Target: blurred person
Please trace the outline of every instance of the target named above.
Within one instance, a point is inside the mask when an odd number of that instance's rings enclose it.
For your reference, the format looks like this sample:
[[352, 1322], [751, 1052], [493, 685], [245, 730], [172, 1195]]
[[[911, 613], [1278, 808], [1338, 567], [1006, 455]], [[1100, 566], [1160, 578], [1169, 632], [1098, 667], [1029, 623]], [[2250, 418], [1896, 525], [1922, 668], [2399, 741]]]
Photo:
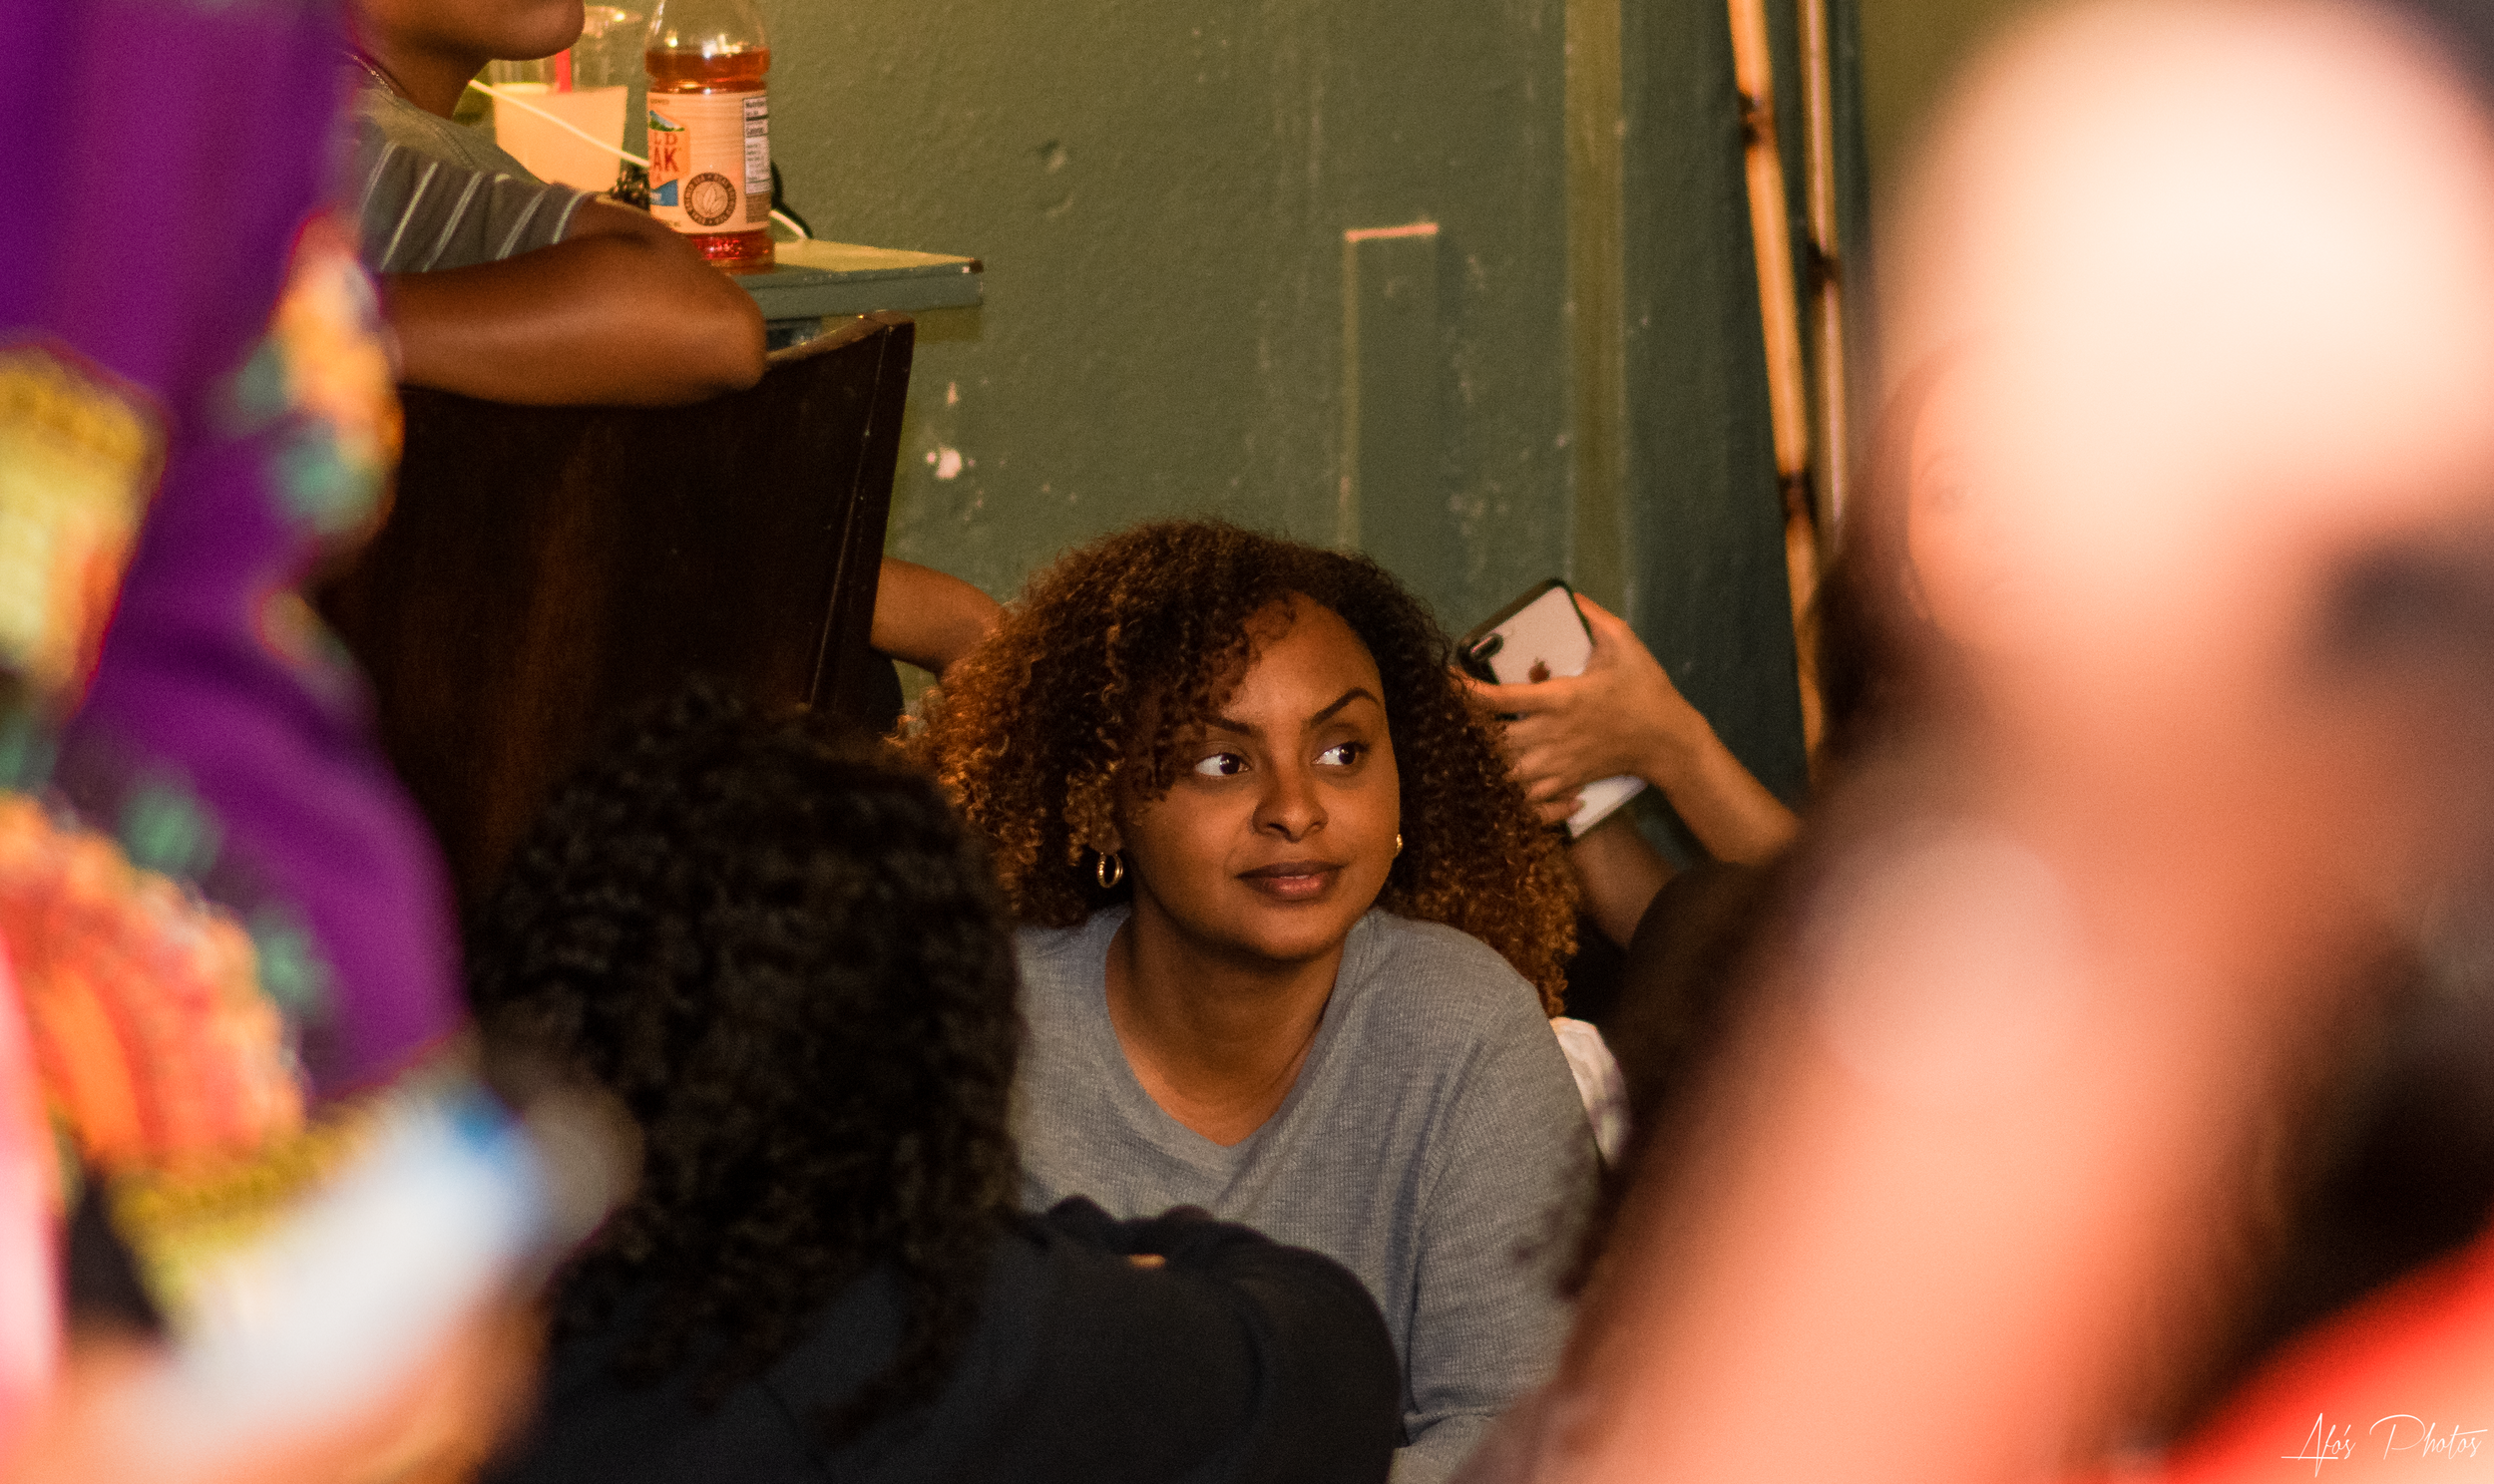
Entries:
[[[2435, 1476], [2485, 1461], [2487, 1432], [2476, 1414], [2494, 1371], [2494, 1251], [2485, 1237], [2489, 1168], [2483, 1096], [2487, 1051], [2486, 934], [2494, 920], [2494, 886], [2481, 861], [2441, 892], [2421, 935], [2417, 992], [2401, 1005], [2338, 1129], [2328, 1183], [2300, 1203], [2292, 1259], [2248, 1344], [2255, 1349], [2357, 1295], [2360, 1300], [2276, 1347], [2253, 1375], [2141, 1477], [2205, 1482], [2268, 1476], [2283, 1463], [2361, 1478]], [[2494, 111], [2494, 18], [2464, 0], [2401, 0], [2385, 7], [2466, 73], [2482, 117]], [[2453, 542], [2439, 572], [2439, 636], [2482, 650], [2489, 636], [2485, 596], [2494, 550]]]
[[751, 297], [676, 232], [641, 210], [540, 180], [483, 135], [450, 120], [468, 84], [492, 59], [535, 60], [570, 48], [584, 27], [583, 0], [354, 0], [355, 146], [352, 173], [365, 262], [382, 278], [403, 381], [510, 404], [671, 405], [751, 386], [765, 369], [763, 320]]
[[1028, 1218], [1014, 1212], [1018, 1167], [1007, 1115], [1021, 1038], [1012, 943], [984, 860], [932, 781], [870, 742], [760, 721], [695, 689], [646, 714], [560, 790], [471, 931], [471, 991], [492, 1054], [578, 1083], [624, 1112], [640, 1152], [637, 1191], [556, 1283], [557, 1332], [541, 1416], [489, 1476], [498, 1482], [770, 1479], [1382, 1480], [1399, 1429], [1395, 1356], [1373, 1299], [1338, 1264], [1184, 1209], [1120, 1223], [1079, 1199]]
[[1139, 526], [1071, 553], [1034, 578], [990, 639], [957, 670], [913, 743], [991, 845], [1019, 934], [1031, 1044], [1016, 1111], [1032, 1208], [1080, 1193], [1122, 1216], [1188, 1203], [1337, 1258], [1361, 1277], [1385, 1313], [1403, 1366], [1401, 1484], [1448, 1477], [1508, 1400], [1546, 1374], [1568, 1314], [1552, 1284], [1594, 1165], [1585, 1113], [1549, 1022], [1574, 908], [1557, 850], [1506, 773], [1491, 724], [1450, 669], [1451, 645], [1422, 606], [1372, 562], [1211, 523]]
[[[1895, 647], [1866, 674], [1875, 716], [1752, 965], [1758, 1003], [1672, 1151], [1630, 1197], [1556, 1383], [1510, 1416], [1470, 1478], [2014, 1479], [2106, 1466], [2125, 1477], [2172, 1435], [2275, 1231], [2306, 1114], [2350, 1035], [2379, 1015], [2374, 991], [2485, 865], [2494, 806], [2482, 760], [2494, 738], [2494, 132], [2479, 101], [2400, 14], [2348, 4], [2110, 1], [2036, 17], [1972, 76], [1912, 176], [1881, 258], [1895, 389], [1879, 467], [1845, 541], [1879, 532], [1910, 554], [1870, 608]], [[2334, 1464], [2312, 1417], [2378, 1405], [2458, 1424], [2494, 1346], [2465, 1268], [2383, 1301], [2407, 1326], [2347, 1335], [2335, 1395], [2295, 1373], [2249, 1401], [2225, 1474], [2185, 1451], [2184, 1478]], [[2448, 1464], [2410, 1434], [2402, 1463]]]
[[[345, 38], [329, 6], [168, 8], [118, 0], [1, 5], [0, 99], [45, 124], [19, 162], [52, 178], [98, 172], [117, 183], [131, 238], [107, 257], [53, 213], [14, 213], [0, 231], [0, 939], [7, 963], [0, 1104], [0, 1226], [10, 1233], [0, 1304], [0, 1477], [345, 1480], [459, 1467], [490, 1440], [530, 1327], [509, 1293], [537, 1196], [506, 1118], [475, 1099], [450, 1047], [458, 1028], [440, 864], [371, 740], [355, 676], [324, 640], [298, 585], [370, 527], [395, 445], [397, 411], [371, 289], [325, 196], [337, 96], [323, 87]], [[509, 1167], [435, 1160], [424, 1171], [501, 1204], [509, 1221], [423, 1253], [334, 1239], [338, 1215], [444, 1192], [374, 1160], [459, 1116]], [[229, 1300], [281, 1259], [311, 1285]]]

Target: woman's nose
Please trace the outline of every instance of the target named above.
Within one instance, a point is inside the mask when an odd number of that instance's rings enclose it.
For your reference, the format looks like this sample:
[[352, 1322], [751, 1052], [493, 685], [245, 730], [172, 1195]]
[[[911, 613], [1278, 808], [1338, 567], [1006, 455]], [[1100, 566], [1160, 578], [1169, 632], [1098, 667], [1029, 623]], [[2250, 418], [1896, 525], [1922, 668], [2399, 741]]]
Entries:
[[1273, 769], [1267, 773], [1268, 785], [1259, 808], [1257, 827], [1275, 832], [1294, 843], [1324, 826], [1326, 815], [1307, 767], [1297, 766]]

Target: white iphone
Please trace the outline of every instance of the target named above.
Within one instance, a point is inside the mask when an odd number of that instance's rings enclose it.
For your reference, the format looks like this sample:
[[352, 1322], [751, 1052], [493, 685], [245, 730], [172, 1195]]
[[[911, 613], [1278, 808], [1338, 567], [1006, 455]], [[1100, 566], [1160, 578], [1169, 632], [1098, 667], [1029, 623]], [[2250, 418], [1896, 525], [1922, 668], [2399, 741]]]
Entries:
[[[1579, 674], [1592, 657], [1592, 634], [1575, 602], [1572, 590], [1564, 580], [1554, 577], [1534, 587], [1468, 633], [1457, 647], [1462, 665], [1478, 678], [1500, 684], [1517, 684]], [[1625, 774], [1591, 783], [1582, 788], [1579, 807], [1565, 822], [1571, 839], [1580, 837], [1647, 787], [1643, 779]]]

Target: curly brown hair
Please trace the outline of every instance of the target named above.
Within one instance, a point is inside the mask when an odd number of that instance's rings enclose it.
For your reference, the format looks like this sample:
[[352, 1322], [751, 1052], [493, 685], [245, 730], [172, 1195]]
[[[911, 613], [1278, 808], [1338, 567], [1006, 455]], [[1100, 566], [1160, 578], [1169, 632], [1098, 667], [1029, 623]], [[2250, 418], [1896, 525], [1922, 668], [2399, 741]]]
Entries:
[[1301, 595], [1342, 616], [1377, 661], [1399, 767], [1404, 845], [1378, 901], [1391, 913], [1452, 926], [1489, 944], [1533, 984], [1556, 1015], [1575, 934], [1575, 890], [1552, 835], [1541, 827], [1501, 757], [1494, 719], [1478, 708], [1451, 668], [1454, 646], [1424, 606], [1376, 562], [1214, 522], [1143, 524], [1072, 552], [1033, 577], [992, 638], [950, 672], [909, 749], [938, 775], [972, 825], [986, 836], [1009, 907], [1025, 924], [1069, 927], [1132, 891], [1100, 888], [1088, 854], [1115, 840], [1115, 802], [1125, 786], [1145, 801], [1165, 796], [1176, 779], [1178, 745], [1220, 708], [1255, 657], [1249, 619], [1274, 604]]

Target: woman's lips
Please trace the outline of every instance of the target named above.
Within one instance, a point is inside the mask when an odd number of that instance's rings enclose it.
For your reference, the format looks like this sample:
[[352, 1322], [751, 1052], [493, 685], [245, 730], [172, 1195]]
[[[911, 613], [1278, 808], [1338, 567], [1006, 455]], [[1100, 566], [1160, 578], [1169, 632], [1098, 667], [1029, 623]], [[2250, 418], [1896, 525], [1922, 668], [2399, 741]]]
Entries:
[[1343, 868], [1340, 864], [1320, 861], [1296, 861], [1280, 863], [1240, 874], [1239, 879], [1251, 888], [1277, 900], [1287, 902], [1307, 901], [1322, 896], [1331, 886]]

